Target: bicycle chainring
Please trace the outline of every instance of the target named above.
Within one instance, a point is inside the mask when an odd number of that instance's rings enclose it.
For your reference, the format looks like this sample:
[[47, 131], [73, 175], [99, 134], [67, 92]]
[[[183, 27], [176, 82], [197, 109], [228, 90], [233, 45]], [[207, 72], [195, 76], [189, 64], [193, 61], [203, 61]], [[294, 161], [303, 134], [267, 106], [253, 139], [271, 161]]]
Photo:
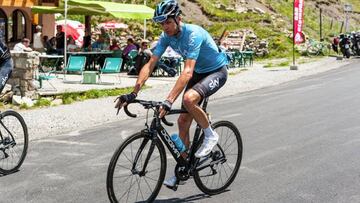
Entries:
[[176, 176], [178, 180], [183, 181], [185, 181], [189, 179], [190, 178], [189, 171], [186, 166], [180, 166], [178, 163], [175, 168], [175, 176]]

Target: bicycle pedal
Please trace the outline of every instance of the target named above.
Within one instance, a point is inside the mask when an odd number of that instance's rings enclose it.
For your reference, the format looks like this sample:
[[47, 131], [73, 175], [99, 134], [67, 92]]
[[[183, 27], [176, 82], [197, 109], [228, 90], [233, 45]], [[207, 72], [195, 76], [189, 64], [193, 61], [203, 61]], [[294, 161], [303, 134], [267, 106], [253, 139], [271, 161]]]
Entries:
[[178, 185], [171, 186], [165, 185], [166, 187], [174, 191], [177, 191]]

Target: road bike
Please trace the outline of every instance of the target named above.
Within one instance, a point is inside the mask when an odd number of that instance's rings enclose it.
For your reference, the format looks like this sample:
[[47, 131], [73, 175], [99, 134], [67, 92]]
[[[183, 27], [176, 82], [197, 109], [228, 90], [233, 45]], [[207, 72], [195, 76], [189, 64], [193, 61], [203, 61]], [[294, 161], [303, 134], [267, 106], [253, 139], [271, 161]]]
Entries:
[[[165, 177], [167, 160], [164, 143], [176, 161], [175, 173], [178, 182], [173, 189], [176, 191], [179, 181], [185, 181], [192, 177], [200, 190], [209, 195], [214, 195], [223, 192], [234, 180], [240, 167], [243, 150], [242, 142], [240, 132], [234, 124], [228, 121], [219, 121], [211, 124], [213, 129], [219, 134], [219, 141], [210, 154], [202, 158], [196, 158], [194, 154], [201, 145], [204, 135], [199, 125], [196, 126], [193, 141], [188, 150], [188, 157], [184, 158], [171, 139], [168, 133], [162, 125], [172, 126], [174, 124], [167, 121], [164, 117], [159, 119], [159, 109], [162, 103], [154, 101], [136, 100], [131, 103], [140, 103], [147, 111], [147, 115], [145, 125], [145, 129], [127, 138], [117, 149], [113, 155], [108, 167], [107, 176], [107, 191], [110, 202], [151, 202], [155, 200], [161, 188]], [[168, 112], [167, 116], [173, 114], [188, 113], [184, 110], [176, 109]], [[131, 117], [137, 117], [129, 111], [128, 106], [124, 106], [124, 110], [127, 115]], [[205, 97], [202, 108], [205, 112], [209, 100]], [[154, 111], [150, 125], [148, 123], [150, 110]]]
[[28, 132], [26, 124], [24, 120], [20, 114], [12, 110], [7, 110], [0, 113], [0, 174], [9, 174], [15, 172], [19, 169], [23, 162], [25, 158], [27, 153], [28, 143]]

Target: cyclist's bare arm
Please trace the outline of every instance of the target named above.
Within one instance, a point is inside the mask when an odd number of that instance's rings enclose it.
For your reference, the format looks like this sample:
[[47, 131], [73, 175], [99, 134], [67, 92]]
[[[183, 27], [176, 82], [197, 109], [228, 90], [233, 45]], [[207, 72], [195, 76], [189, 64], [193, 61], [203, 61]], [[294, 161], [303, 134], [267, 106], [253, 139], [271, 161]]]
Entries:
[[154, 69], [157, 62], [159, 58], [157, 56], [153, 55], [152, 55], [148, 63], [146, 63], [143, 67], [140, 72], [133, 91], [133, 93], [134, 91], [137, 95], [141, 88], [150, 76]]
[[175, 85], [169, 94], [167, 98], [167, 100], [173, 103], [181, 93], [185, 87], [186, 85], [192, 77], [195, 66], [196, 60], [190, 59], [186, 59], [184, 69], [177, 81]]

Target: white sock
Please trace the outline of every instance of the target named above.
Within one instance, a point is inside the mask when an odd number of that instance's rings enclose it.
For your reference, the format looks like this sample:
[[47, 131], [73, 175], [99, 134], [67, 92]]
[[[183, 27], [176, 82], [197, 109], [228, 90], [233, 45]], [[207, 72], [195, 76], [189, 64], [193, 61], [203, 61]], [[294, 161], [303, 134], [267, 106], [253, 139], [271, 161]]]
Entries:
[[213, 139], [213, 140], [217, 139], [216, 135], [215, 135], [216, 133], [211, 127], [210, 125], [208, 128], [203, 129], [205, 136], [206, 139]]

